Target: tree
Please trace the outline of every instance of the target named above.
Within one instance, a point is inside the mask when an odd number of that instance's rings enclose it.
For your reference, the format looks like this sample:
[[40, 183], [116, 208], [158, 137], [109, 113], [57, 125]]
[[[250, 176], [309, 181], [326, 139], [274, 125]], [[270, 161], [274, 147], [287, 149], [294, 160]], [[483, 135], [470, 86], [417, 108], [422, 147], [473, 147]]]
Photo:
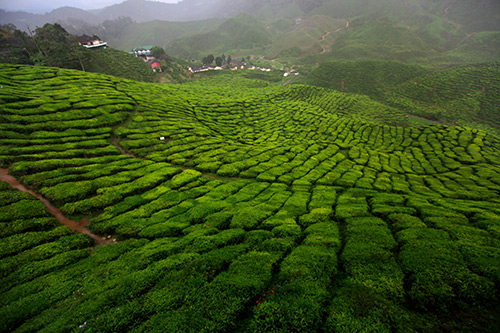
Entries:
[[230, 55], [229, 55], [227, 59], [227, 64], [230, 65], [231, 65], [231, 63], [232, 59]]
[[26, 33], [16, 29], [16, 27], [12, 24], [9, 24], [0, 26], [0, 63], [27, 64], [34, 65], [30, 57], [30, 52], [34, 45], [30, 44], [30, 40]]
[[83, 54], [85, 50], [79, 46], [76, 37], [71, 35], [60, 25], [56, 23], [52, 24], [47, 23], [41, 28], [35, 29], [35, 34], [33, 37], [34, 42], [43, 57], [38, 57], [39, 60], [42, 60], [40, 64], [48, 66], [77, 69], [84, 69], [82, 62]]
[[202, 63], [205, 65], [210, 65], [212, 64], [214, 60], [214, 56], [213, 55], [209, 55], [207, 56], [202, 59]]
[[219, 56], [215, 58], [216, 65], [220, 67], [221, 65], [222, 67], [223, 62], [223, 58], [220, 56]]
[[5, 36], [4, 40], [0, 40], [0, 49], [2, 56], [0, 56], [0, 61], [12, 63], [42, 65], [47, 66], [85, 70], [85, 64], [89, 63], [90, 55], [90, 51], [80, 46], [77, 37], [70, 34], [60, 25], [56, 23], [51, 25], [47, 23], [42, 27], [38, 27], [33, 31], [28, 27], [29, 34], [16, 29], [11, 33], [6, 30], [16, 28], [13, 26], [8, 26], [4, 29], [0, 28]]
[[151, 55], [156, 58], [159, 59], [163, 58], [166, 54], [165, 50], [162, 48], [158, 46], [156, 46], [151, 49]]
[[12, 33], [17, 29], [15, 25], [11, 23], [6, 24], [0, 25], [0, 29], [2, 29]]

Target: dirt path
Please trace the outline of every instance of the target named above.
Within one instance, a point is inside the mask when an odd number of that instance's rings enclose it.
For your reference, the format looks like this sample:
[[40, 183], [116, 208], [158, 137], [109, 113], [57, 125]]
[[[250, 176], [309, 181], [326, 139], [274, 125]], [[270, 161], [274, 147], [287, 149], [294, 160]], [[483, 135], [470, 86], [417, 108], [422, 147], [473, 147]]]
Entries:
[[59, 209], [51, 204], [50, 202], [39, 194], [27, 189], [24, 185], [20, 184], [16, 178], [8, 174], [9, 169], [4, 169], [0, 168], [0, 180], [8, 182], [12, 188], [18, 189], [20, 191], [33, 195], [43, 203], [47, 208], [52, 215], [61, 223], [68, 227], [72, 230], [85, 234], [89, 236], [94, 240], [97, 245], [104, 245], [114, 243], [116, 243], [116, 241], [112, 239], [98, 236], [89, 231], [89, 230], [84, 227], [89, 224], [89, 219], [82, 219], [81, 223], [70, 219], [63, 215]]
[[139, 105], [137, 105], [136, 109], [132, 115], [126, 120], [122, 123], [117, 125], [112, 128], [113, 132], [112, 145], [116, 147], [121, 153], [121, 154], [136, 158], [136, 156], [132, 154], [127, 152], [121, 147], [117, 141], [117, 137], [115, 133], [116, 130], [121, 127], [126, 127], [132, 120], [135, 115], [137, 115]]
[[[342, 30], [342, 29], [346, 29], [349, 27], [350, 23], [347, 19], [343, 19], [347, 22], [346, 23], [344, 27], [340, 27], [335, 30], [336, 31], [331, 32], [329, 31], [322, 35], [320, 39], [319, 40], [320, 42], [326, 40], [324, 39], [332, 33], [336, 33]], [[322, 48], [322, 52], [319, 54], [323, 54], [326, 53], [327, 49], [323, 46], [321, 46]]]
[[458, 28], [462, 27], [461, 26], [461, 25], [453, 21], [448, 18], [448, 14], [450, 9], [454, 4], [456, 0], [454, 1], [452, 1], [449, 6], [447, 6], [444, 10], [444, 12], [442, 16], [448, 23], [453, 25]]
[[[324, 33], [320, 39], [320, 41], [324, 41], [325, 39], [331, 32], [327, 31], [329, 32], [326, 32], [325, 35]], [[338, 31], [338, 30], [339, 29], [335, 30]]]
[[116, 135], [114, 133], [112, 143], [121, 153], [121, 154], [132, 157], [136, 158], [136, 156], [132, 154], [127, 152], [118, 144]]

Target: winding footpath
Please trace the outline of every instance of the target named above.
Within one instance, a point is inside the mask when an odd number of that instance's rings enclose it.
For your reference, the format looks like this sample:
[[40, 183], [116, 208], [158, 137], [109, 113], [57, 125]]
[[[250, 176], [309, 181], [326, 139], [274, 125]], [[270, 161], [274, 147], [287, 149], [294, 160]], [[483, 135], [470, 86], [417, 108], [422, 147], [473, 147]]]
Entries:
[[[336, 33], [342, 30], [342, 29], [346, 29], [349, 27], [350, 23], [347, 19], [344, 19], [346, 23], [345, 26], [337, 28], [335, 31], [331, 32], [329, 31], [322, 35], [320, 39], [319, 40], [320, 42], [325, 40], [326, 37], [332, 33]], [[321, 46], [322, 48], [322, 52], [319, 54], [323, 54], [327, 52], [327, 50], [325, 47]], [[338, 38], [338, 37], [339, 36], [335, 37]]]
[[89, 231], [85, 226], [89, 224], [89, 220], [84, 218], [81, 223], [70, 219], [63, 215], [59, 209], [51, 204], [50, 202], [39, 194], [33, 191], [28, 189], [23, 185], [14, 177], [8, 173], [10, 169], [4, 169], [0, 168], [0, 180], [8, 182], [11, 186], [11, 187], [30, 194], [34, 195], [38, 199], [46, 206], [48, 210], [59, 222], [73, 230], [77, 232], [85, 234], [89, 236], [94, 240], [97, 245], [104, 245], [114, 243], [116, 243], [116, 241], [110, 238], [102, 237], [96, 235]]

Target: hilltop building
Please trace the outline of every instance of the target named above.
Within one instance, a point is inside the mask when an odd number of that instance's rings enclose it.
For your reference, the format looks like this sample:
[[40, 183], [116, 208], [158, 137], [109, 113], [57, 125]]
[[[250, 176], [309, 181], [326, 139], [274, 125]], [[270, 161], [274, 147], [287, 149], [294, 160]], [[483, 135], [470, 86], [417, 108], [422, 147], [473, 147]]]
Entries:
[[151, 45], [148, 46], [140, 46], [133, 49], [132, 52], [136, 57], [145, 56], [147, 56], [146, 57], [151, 55], [151, 50], [155, 47]]
[[78, 37], [79, 44], [82, 46], [90, 49], [95, 48], [106, 48], [107, 46], [107, 42], [101, 40], [96, 36], [91, 37], [85, 34]]

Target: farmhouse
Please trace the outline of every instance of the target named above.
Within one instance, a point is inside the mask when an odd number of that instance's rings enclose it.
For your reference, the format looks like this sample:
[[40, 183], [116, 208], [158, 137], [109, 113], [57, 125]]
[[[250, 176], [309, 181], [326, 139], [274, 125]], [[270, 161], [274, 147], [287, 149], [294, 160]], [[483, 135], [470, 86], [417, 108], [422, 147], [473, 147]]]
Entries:
[[84, 47], [89, 48], [106, 48], [107, 46], [107, 42], [101, 40], [96, 36], [91, 37], [85, 34], [78, 37], [79, 44]]
[[147, 62], [150, 64], [151, 68], [154, 72], [162, 72], [162, 68], [160, 62], [156, 60], [154, 60]]
[[211, 70], [223, 70], [223, 68], [219, 66], [209, 66], [203, 65], [205, 66], [199, 66], [187, 67], [188, 70], [192, 73], [203, 72]]
[[151, 50], [152, 50], [154, 46], [150, 45], [148, 46], [140, 46], [133, 49], [132, 52], [136, 57], [143, 56], [150, 56], [151, 54]]

